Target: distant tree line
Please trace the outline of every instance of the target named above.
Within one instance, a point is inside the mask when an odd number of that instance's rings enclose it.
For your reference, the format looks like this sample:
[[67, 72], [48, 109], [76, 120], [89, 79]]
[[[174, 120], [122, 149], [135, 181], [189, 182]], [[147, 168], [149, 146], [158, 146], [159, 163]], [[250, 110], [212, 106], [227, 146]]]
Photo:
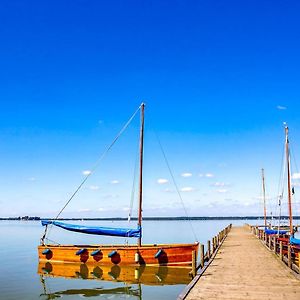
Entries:
[[[228, 216], [208, 217], [202, 216], [204, 217], [144, 217], [143, 220], [148, 221], [159, 221], [159, 220], [163, 221], [174, 220], [174, 221], [179, 220], [261, 220], [264, 218], [261, 216]], [[128, 218], [109, 217], [111, 218], [60, 218], [57, 220], [66, 221], [72, 221], [70, 220], [80, 221], [84, 220], [85, 221], [126, 221]], [[43, 218], [36, 216], [22, 216], [17, 217], [4, 217], [0, 218], [0, 220], [10, 220], [31, 221], [38, 221], [42, 219], [53, 220], [53, 218]], [[268, 220], [275, 219], [273, 220], [278, 220], [278, 217], [272, 216], [274, 217], [268, 216], [267, 217]], [[287, 216], [281, 216], [281, 220], [287, 220], [290, 218]], [[294, 216], [293, 219], [300, 219], [300, 216]], [[132, 220], [137, 220], [137, 218], [133, 217]]]

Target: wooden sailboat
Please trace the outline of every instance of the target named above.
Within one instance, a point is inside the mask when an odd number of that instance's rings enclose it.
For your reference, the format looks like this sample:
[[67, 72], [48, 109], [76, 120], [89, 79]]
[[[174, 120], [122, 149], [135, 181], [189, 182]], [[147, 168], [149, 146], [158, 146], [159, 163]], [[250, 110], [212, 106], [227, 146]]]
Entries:
[[46, 233], [48, 225], [54, 225], [72, 231], [89, 234], [129, 237], [137, 237], [137, 245], [54, 245], [45, 243], [45, 234], [41, 240], [41, 244], [38, 248], [39, 261], [60, 262], [75, 262], [97, 265], [105, 264], [124, 265], [192, 265], [192, 254], [194, 250], [197, 258], [199, 243], [197, 242], [189, 244], [154, 244], [146, 245], [142, 244], [142, 211], [143, 189], [143, 162], [144, 140], [144, 102], [140, 107], [141, 114], [140, 137], [139, 174], [139, 197], [138, 216], [137, 229], [119, 228], [94, 227], [73, 225], [51, 220], [43, 220], [42, 225], [46, 226], [45, 233]]
[[280, 240], [283, 244], [284, 250], [284, 252], [287, 252], [287, 249], [288, 245], [291, 245], [292, 252], [292, 256], [297, 256], [299, 260], [300, 248], [300, 239], [295, 238], [294, 233], [295, 235], [295, 232], [293, 224], [292, 201], [292, 194], [293, 194], [291, 186], [291, 175], [290, 158], [289, 139], [288, 135], [289, 131], [289, 129], [286, 125], [285, 130], [285, 151], [287, 170], [287, 191], [288, 201], [289, 223], [289, 232], [286, 232], [286, 234], [279, 234], [277, 238], [276, 237], [276, 241], [280, 242]]
[[280, 230], [279, 228], [275, 229], [270, 226], [272, 225], [268, 225], [267, 222], [267, 217], [266, 200], [266, 196], [265, 179], [265, 173], [263, 168], [262, 170], [262, 190], [263, 196], [264, 214], [264, 230], [267, 235], [285, 235], [287, 232], [287, 230]]

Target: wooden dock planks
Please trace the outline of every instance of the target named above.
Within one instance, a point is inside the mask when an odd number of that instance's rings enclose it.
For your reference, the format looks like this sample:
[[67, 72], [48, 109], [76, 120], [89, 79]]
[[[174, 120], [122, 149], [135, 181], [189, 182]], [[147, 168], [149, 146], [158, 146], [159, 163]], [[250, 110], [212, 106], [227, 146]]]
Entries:
[[233, 227], [220, 249], [214, 260], [187, 295], [185, 299], [193, 300], [194, 299], [251, 299], [255, 300], [262, 299], [282, 299], [287, 300], [300, 299], [300, 282], [286, 266], [278, 260], [272, 252], [267, 250], [257, 238], [245, 227]]

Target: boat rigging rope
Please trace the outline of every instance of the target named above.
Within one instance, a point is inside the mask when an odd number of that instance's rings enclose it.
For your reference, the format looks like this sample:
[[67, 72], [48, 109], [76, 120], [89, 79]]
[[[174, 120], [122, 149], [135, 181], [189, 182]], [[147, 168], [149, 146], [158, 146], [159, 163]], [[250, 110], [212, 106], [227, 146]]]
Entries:
[[[119, 132], [112, 142], [106, 149], [99, 158], [91, 169], [89, 173], [88, 173], [74, 192], [56, 216], [54, 220], [57, 220], [58, 218], [64, 210], [72, 200], [87, 180], [94, 172], [96, 170], [100, 163], [111, 149], [123, 133], [127, 128], [136, 115], [140, 109], [141, 105], [138, 108], [130, 118]], [[47, 226], [46, 226], [42, 241], [45, 239], [47, 231]], [[52, 226], [52, 225], [53, 224], [49, 225]]]
[[156, 132], [155, 133], [156, 137], [158, 141], [158, 143], [162, 152], [164, 159], [172, 179], [174, 185], [177, 193], [178, 195], [186, 215], [186, 216], [188, 219], [191, 229], [192, 232], [194, 236], [196, 242], [198, 239], [193, 227], [193, 226], [190, 219], [186, 208], [184, 204], [183, 199], [180, 192], [177, 184], [175, 180], [175, 178], [171, 169], [168, 161], [166, 155], [159, 138]]
[[281, 167], [279, 180], [278, 187], [278, 193], [277, 191], [278, 199], [278, 205], [279, 209], [278, 220], [278, 232], [280, 229], [281, 218], [282, 208], [282, 203], [284, 191], [284, 184], [286, 169], [285, 171], [286, 166], [284, 162], [285, 156], [284, 151], [285, 153], [285, 145], [284, 145], [282, 150], [282, 154]]
[[137, 148], [135, 164], [134, 169], [133, 181], [131, 195], [131, 199], [129, 209], [128, 218], [128, 222], [130, 222], [132, 214], [133, 204], [135, 196], [135, 189], [137, 176], [138, 158], [138, 149], [140, 148]]

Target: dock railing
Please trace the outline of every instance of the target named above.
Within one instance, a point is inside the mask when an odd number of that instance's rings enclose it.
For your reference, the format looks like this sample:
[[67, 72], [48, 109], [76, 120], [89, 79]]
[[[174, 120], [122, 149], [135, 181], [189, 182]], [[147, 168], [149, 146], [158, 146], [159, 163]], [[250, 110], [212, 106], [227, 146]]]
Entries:
[[232, 228], [232, 224], [230, 224], [210, 240], [207, 241], [206, 246], [206, 248], [204, 244], [199, 244], [200, 252], [200, 259], [198, 264], [197, 261], [196, 251], [193, 251], [192, 268], [190, 275], [191, 275], [193, 279], [200, 271], [202, 273], [205, 268], [209, 265], [211, 261], [215, 256], [223, 242]]
[[264, 226], [251, 225], [247, 225], [249, 229], [269, 250], [273, 252], [276, 257], [294, 271], [299, 274], [300, 272], [300, 258], [299, 260], [300, 251], [295, 251], [295, 249], [289, 242], [289, 237], [287, 234], [286, 236], [274, 234], [266, 234]]

